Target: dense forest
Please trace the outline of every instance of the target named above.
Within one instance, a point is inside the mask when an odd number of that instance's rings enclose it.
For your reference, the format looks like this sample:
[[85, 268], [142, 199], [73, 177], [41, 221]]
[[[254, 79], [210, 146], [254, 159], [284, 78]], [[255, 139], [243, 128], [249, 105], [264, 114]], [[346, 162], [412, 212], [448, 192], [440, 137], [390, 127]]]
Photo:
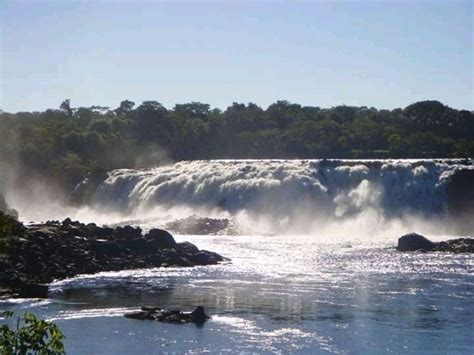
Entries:
[[168, 161], [228, 158], [412, 158], [435, 157], [472, 157], [474, 152], [474, 113], [466, 110], [455, 110], [437, 101], [424, 101], [415, 103], [403, 109], [386, 110], [364, 107], [339, 106], [327, 109], [279, 101], [271, 105], [265, 110], [255, 104], [234, 103], [224, 111], [213, 109], [207, 104], [195, 102], [180, 104], [169, 110], [157, 101], [146, 101], [139, 105], [127, 100], [121, 102], [118, 108], [94, 106], [73, 108], [69, 100], [64, 100], [58, 109], [49, 109], [43, 112], [0, 113], [0, 164], [21, 172], [19, 176], [42, 175], [68, 189], [78, 183], [88, 174], [124, 167], [132, 168], [152, 166]]

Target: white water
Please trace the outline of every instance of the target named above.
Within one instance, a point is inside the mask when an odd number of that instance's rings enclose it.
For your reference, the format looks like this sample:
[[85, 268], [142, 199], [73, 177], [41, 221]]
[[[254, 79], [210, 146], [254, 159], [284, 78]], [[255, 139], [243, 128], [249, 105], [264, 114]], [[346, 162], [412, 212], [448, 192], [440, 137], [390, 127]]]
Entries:
[[297, 233], [331, 235], [352, 232], [363, 234], [385, 233], [396, 234], [416, 227], [420, 232], [435, 233], [450, 233], [446, 187], [449, 176], [459, 168], [472, 168], [471, 162], [455, 160], [218, 160], [181, 162], [168, 166], [142, 170], [121, 169], [110, 172], [109, 177], [98, 189], [97, 198], [101, 210], [134, 218], [181, 218], [192, 213], [198, 213], [204, 216], [221, 216], [233, 218], [245, 233]]

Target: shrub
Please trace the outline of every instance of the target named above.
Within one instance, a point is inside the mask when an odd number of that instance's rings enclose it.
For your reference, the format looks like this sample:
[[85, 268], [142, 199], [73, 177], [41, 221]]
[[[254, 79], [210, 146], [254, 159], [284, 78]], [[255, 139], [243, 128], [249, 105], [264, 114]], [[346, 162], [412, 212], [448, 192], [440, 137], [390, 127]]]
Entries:
[[[17, 355], [30, 354], [65, 354], [63, 342], [64, 336], [58, 326], [53, 323], [38, 319], [33, 313], [26, 313], [21, 317], [17, 317], [16, 328], [12, 330], [7, 324], [0, 326], [0, 354], [13, 354]], [[6, 318], [12, 318], [15, 313], [8, 311], [3, 314]]]

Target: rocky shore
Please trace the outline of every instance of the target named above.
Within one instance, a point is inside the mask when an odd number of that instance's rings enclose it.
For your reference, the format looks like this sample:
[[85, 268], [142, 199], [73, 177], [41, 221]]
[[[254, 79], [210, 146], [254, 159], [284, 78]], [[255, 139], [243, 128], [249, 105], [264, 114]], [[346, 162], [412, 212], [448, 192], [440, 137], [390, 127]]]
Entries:
[[177, 266], [188, 267], [199, 265], [211, 265], [227, 260], [218, 254], [204, 250], [200, 250], [190, 242], [177, 243], [169, 232], [159, 229], [153, 229], [144, 235], [141, 229], [128, 226], [112, 228], [98, 226], [94, 224], [85, 224], [67, 219], [61, 222], [49, 221], [43, 224], [26, 226], [0, 211], [0, 297], [47, 297], [47, 284], [54, 280], [67, 278], [80, 274], [89, 274], [105, 271], [115, 271], [127, 269]]
[[474, 239], [470, 238], [459, 238], [435, 243], [423, 236], [415, 233], [410, 233], [399, 238], [397, 248], [400, 251], [404, 251], [439, 252], [466, 253], [474, 253]]

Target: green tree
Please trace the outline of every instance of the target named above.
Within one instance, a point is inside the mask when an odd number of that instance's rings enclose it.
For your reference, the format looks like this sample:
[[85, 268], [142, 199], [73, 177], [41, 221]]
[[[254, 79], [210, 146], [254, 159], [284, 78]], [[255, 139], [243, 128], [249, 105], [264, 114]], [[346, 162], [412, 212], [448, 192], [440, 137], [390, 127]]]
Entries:
[[115, 110], [115, 113], [118, 115], [124, 115], [130, 113], [135, 105], [135, 103], [129, 100], [125, 100], [121, 102], [119, 107]]
[[73, 111], [70, 105], [70, 99], [65, 99], [60, 105], [60, 110], [64, 112], [67, 116], [71, 117], [73, 115]]
[[[10, 328], [7, 324], [0, 326], [0, 353], [5, 354], [19, 355], [28, 354], [65, 354], [65, 350], [63, 342], [65, 337], [59, 328], [56, 324], [39, 319], [33, 313], [26, 313], [21, 317], [17, 317], [16, 328]], [[13, 318], [13, 312], [8, 311], [3, 313], [6, 318]]]

